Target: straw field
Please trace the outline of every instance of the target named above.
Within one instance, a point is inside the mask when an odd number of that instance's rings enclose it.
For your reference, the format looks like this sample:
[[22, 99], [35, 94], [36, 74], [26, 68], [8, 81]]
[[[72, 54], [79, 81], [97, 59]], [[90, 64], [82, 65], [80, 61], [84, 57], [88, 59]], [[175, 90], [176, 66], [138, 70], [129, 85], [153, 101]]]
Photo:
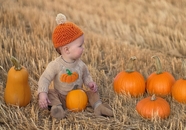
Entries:
[[[0, 67], [0, 130], [86, 130], [144, 130], [181, 130], [186, 128], [186, 105], [176, 102], [169, 96], [164, 98], [169, 102], [171, 109], [171, 114], [167, 119], [163, 120], [156, 119], [148, 120], [139, 116], [135, 108], [138, 101], [148, 96], [147, 94], [137, 98], [119, 95], [115, 94], [113, 90], [113, 79], [118, 73], [126, 69], [126, 65], [131, 56], [136, 56], [135, 69], [143, 75], [145, 79], [155, 70], [154, 61], [150, 58], [156, 54], [160, 59], [164, 71], [168, 71], [177, 79], [182, 78], [182, 72], [181, 68], [182, 60], [186, 54], [186, 0], [130, 0], [75, 0], [0, 0]], [[37, 83], [40, 76], [49, 62], [56, 58], [58, 54], [53, 47], [51, 39], [52, 33], [56, 25], [55, 18], [58, 13], [64, 13], [69, 21], [72, 21], [81, 27], [85, 34], [85, 50], [82, 56], [82, 60], [86, 63], [93, 78], [99, 87], [99, 91], [102, 101], [107, 103], [113, 108], [114, 116], [110, 118], [106, 117], [98, 117], [94, 116], [92, 108], [87, 107], [85, 111], [77, 113], [69, 112], [66, 118], [60, 121], [51, 118], [48, 110], [43, 110], [38, 107], [37, 90]], [[32, 101], [25, 107], [9, 106], [5, 104], [3, 95], [6, 84], [7, 75], [6, 74], [12, 66], [10, 59], [11, 56], [16, 57], [20, 62], [24, 66], [29, 70], [29, 82], [32, 92]]]

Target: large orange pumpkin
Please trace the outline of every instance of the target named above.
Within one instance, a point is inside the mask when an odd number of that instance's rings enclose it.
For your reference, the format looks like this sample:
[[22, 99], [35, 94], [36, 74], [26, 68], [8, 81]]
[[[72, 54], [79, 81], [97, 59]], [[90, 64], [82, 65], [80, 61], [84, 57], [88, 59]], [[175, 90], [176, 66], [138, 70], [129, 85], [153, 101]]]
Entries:
[[8, 70], [7, 81], [6, 86], [4, 94], [4, 99], [6, 104], [16, 105], [22, 107], [22, 106], [26, 106], [30, 103], [31, 99], [31, 90], [29, 85], [28, 80], [29, 75], [27, 69], [23, 66], [20, 65], [18, 61], [15, 57], [12, 57], [11, 59], [14, 65], [15, 66], [11, 67], [9, 71]]
[[156, 60], [156, 64], [157, 72], [152, 73], [147, 79], [146, 84], [146, 88], [148, 93], [152, 95], [153, 94], [160, 95], [158, 96], [163, 96], [163, 97], [171, 94], [171, 90], [173, 85], [175, 82], [175, 78], [168, 72], [164, 71], [163, 73], [162, 68], [162, 67], [158, 56], [154, 56], [151, 58], [155, 58]]
[[143, 117], [149, 119], [158, 118], [163, 119], [167, 118], [170, 114], [170, 106], [168, 102], [164, 99], [160, 97], [156, 97], [154, 94], [153, 96], [147, 97], [141, 100], [137, 103], [136, 108], [137, 112]]
[[183, 78], [180, 79], [175, 82], [172, 88], [172, 95], [173, 99], [174, 99], [179, 102], [181, 103], [185, 103], [186, 105], [186, 62], [184, 61], [183, 60], [182, 66]]
[[83, 90], [79, 89], [75, 89], [71, 91], [67, 94], [66, 99], [66, 107], [70, 110], [74, 112], [76, 112], [83, 111], [86, 107], [88, 102], [88, 98], [86, 94]]
[[131, 57], [129, 61], [128, 67], [129, 68], [124, 71], [123, 71], [116, 75], [116, 77], [114, 79], [113, 85], [114, 91], [118, 94], [123, 94], [130, 95], [134, 97], [137, 97], [143, 95], [145, 91], [145, 80], [141, 73], [138, 72], [133, 70], [134, 66], [133, 68], [133, 61], [136, 60], [136, 57]]

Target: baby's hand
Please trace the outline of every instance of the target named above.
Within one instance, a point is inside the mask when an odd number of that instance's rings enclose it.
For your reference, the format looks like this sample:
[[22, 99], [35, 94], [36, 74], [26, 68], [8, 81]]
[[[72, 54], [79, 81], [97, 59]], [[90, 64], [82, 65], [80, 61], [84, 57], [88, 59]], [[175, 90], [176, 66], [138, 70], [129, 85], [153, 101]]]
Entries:
[[40, 93], [39, 94], [39, 104], [40, 108], [47, 108], [49, 103], [51, 103], [48, 98], [48, 97], [47, 93], [43, 92], [42, 92]]
[[90, 82], [89, 84], [88, 82], [88, 86], [93, 92], [97, 92], [97, 86], [95, 82]]

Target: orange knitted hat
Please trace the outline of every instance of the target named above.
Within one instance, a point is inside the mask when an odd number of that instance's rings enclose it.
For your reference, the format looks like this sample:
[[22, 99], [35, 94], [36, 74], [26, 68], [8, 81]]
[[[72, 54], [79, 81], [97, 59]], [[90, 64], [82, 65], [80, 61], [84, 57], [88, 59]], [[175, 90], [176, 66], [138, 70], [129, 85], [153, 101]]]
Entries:
[[55, 48], [57, 48], [61, 46], [63, 46], [75, 40], [82, 35], [83, 35], [83, 32], [82, 31], [78, 26], [71, 22], [67, 22], [66, 19], [65, 15], [64, 15], [60, 13], [60, 14], [57, 15], [56, 20], [57, 24], [58, 24], [56, 28], [54, 30], [52, 36], [52, 40]]

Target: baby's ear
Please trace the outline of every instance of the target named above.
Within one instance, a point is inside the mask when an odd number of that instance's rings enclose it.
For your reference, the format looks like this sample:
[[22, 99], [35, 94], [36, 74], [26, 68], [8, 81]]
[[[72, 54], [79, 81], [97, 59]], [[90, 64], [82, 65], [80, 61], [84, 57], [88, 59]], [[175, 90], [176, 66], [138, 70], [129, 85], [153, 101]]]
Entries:
[[61, 49], [67, 54], [69, 53], [69, 47], [67, 46], [65, 46]]

